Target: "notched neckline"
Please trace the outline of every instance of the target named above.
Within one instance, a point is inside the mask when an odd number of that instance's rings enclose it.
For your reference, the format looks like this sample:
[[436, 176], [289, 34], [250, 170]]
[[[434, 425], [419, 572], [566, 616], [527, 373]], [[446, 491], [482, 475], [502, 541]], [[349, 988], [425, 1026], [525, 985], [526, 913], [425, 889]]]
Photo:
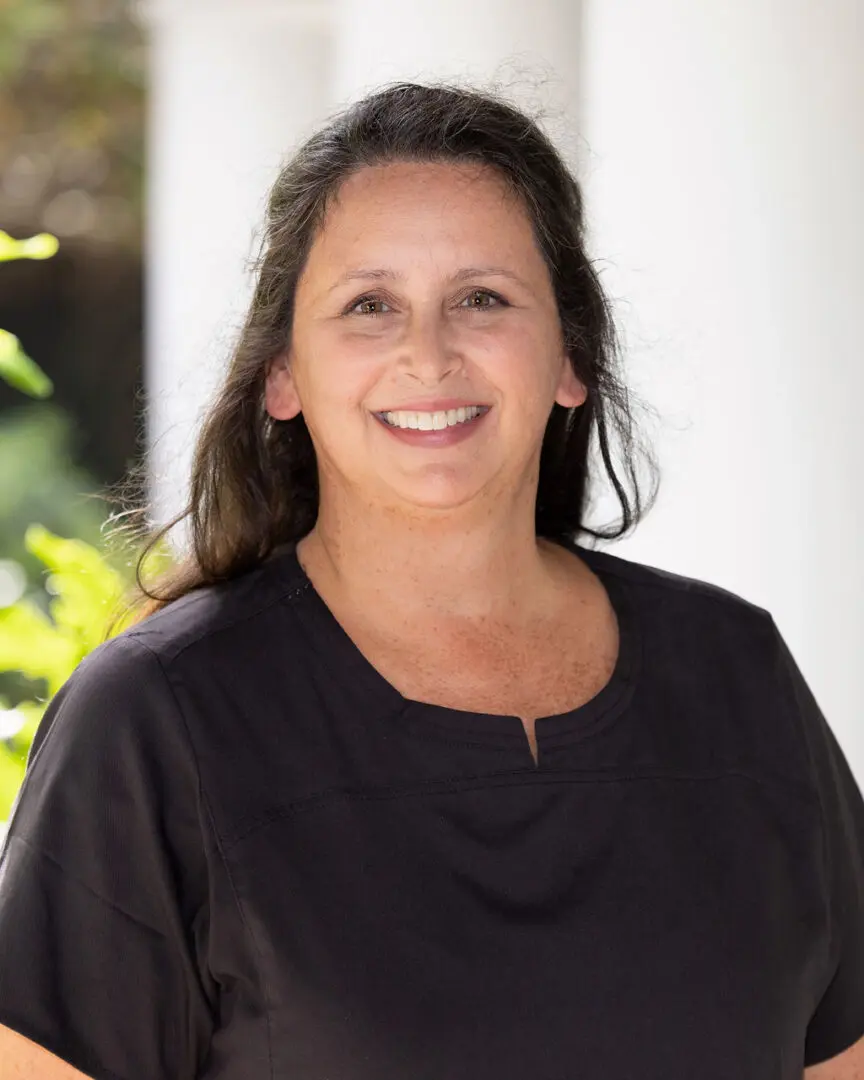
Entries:
[[308, 627], [321, 633], [328, 646], [327, 665], [334, 667], [334, 677], [350, 679], [372, 698], [376, 707], [447, 741], [513, 751], [525, 757], [531, 768], [542, 770], [545, 751], [589, 737], [615, 719], [626, 708], [634, 692], [641, 655], [638, 618], [629, 583], [605, 562], [603, 554], [575, 545], [561, 545], [581, 559], [603, 584], [617, 619], [619, 643], [618, 656], [609, 680], [587, 701], [564, 712], [536, 718], [533, 725], [539, 760], [535, 761], [521, 716], [463, 710], [408, 698], [383, 676], [355, 643], [318, 592], [296, 555], [296, 542], [279, 549], [278, 560], [296, 587], [291, 593], [293, 601], [302, 600]]

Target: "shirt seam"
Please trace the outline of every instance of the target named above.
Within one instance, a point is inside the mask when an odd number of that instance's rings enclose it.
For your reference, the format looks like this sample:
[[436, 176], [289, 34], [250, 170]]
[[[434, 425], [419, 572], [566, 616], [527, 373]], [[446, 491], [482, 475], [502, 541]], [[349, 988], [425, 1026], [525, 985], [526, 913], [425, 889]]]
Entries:
[[202, 789], [202, 796], [214, 836], [216, 846], [227, 878], [240, 920], [249, 939], [264, 1005], [267, 1036], [268, 1068], [270, 1080], [275, 1077], [274, 1068], [272, 1027], [271, 1016], [272, 1012], [271, 999], [264, 976], [261, 962], [262, 952], [254, 932], [248, 920], [224, 851], [221, 839], [217, 830], [209, 801]]
[[169, 691], [180, 719], [191, 756], [194, 763], [199, 790], [213, 838], [214, 844], [227, 877], [240, 921], [250, 942], [254, 964], [264, 1005], [267, 1039], [268, 1063], [270, 1080], [274, 1078], [270, 996], [264, 979], [260, 961], [260, 950], [253, 931], [247, 920], [225, 855], [209, 797], [201, 777], [200, 765], [183, 708], [169, 674], [156, 651], [145, 642], [136, 637], [139, 644], [149, 652], [154, 659]]
[[[174, 650], [166, 649], [166, 660], [171, 664], [188, 650], [208, 638], [233, 629], [243, 622], [256, 618], [270, 608], [295, 599], [309, 588], [309, 583], [302, 583], [279, 593], [251, 611], [240, 614], [225, 623], [205, 629], [193, 639], [184, 643]], [[143, 639], [149, 628], [146, 621], [136, 627], [130, 627], [124, 635], [138, 642], [156, 657], [166, 675], [168, 674], [158, 651]], [[158, 632], [154, 626], [153, 633]]]
[[[822, 847], [822, 891], [828, 926], [828, 931], [824, 962], [827, 973], [820, 990], [813, 1002], [813, 1008], [816, 1008], [833, 980], [834, 974], [831, 961], [834, 954], [836, 933], [829, 862], [829, 849], [823, 801], [816, 774], [812, 749], [801, 724], [801, 707], [794, 689], [791, 670], [781, 648], [780, 658], [784, 677], [782, 681], [782, 690], [793, 714], [794, 721], [792, 725], [796, 733], [795, 738], [808, 763], [811, 780], [807, 786], [812, 792], [817, 809]], [[770, 624], [777, 643], [781, 636], [773, 616], [769, 614]]]
[[535, 785], [583, 783], [624, 783], [655, 780], [697, 782], [739, 778], [767, 787], [780, 786], [793, 789], [809, 803], [813, 800], [813, 792], [798, 783], [770, 780], [738, 768], [705, 771], [695, 774], [653, 772], [605, 777], [597, 775], [596, 770], [582, 777], [574, 776], [574, 769], [545, 770], [541, 773], [524, 770], [509, 770], [496, 774], [420, 781], [400, 788], [385, 786], [363, 791], [334, 787], [303, 796], [268, 813], [259, 815], [238, 832], [223, 839], [224, 849], [228, 851], [257, 830], [299, 813], [317, 809], [339, 800], [359, 802], [427, 796], [432, 793], [441, 794], [455, 793], [465, 790], [475, 791], [496, 787], [517, 787]]
[[[708, 581], [678, 575], [673, 572], [628, 560], [599, 549], [588, 549], [589, 557], [594, 554], [604, 561], [603, 570], [629, 582], [661, 591], [668, 589], [682, 593], [691, 593], [724, 605], [729, 608], [747, 613], [771, 617], [768, 610], [743, 596]], [[579, 546], [578, 552], [587, 550]]]
[[61, 872], [64, 877], [86, 891], [107, 907], [123, 916], [140, 928], [167, 942], [171, 942], [169, 936], [147, 922], [106, 897], [72, 873], [54, 856], [16, 832], [9, 835], [10, 844], [17, 842], [21, 844], [44, 859]]

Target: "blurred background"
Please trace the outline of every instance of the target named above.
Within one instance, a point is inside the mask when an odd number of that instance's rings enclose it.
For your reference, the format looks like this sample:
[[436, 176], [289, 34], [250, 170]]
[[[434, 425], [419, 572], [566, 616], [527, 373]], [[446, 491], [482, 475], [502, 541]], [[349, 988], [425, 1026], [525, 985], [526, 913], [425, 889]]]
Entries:
[[0, 228], [19, 239], [46, 231], [57, 236], [60, 248], [51, 259], [19, 259], [0, 263], [0, 326], [14, 333], [54, 383], [53, 395], [38, 401], [0, 382], [0, 556], [27, 561], [22, 548], [23, 529], [32, 521], [90, 540], [97, 538], [105, 509], [80, 494], [119, 479], [139, 451], [136, 411], [143, 361], [142, 238], [147, 67], [145, 37], [126, 4], [114, 0], [80, 3], [51, 0], [5, 0], [0, 7]]
[[[771, 610], [861, 781], [864, 777], [864, 551], [861, 314], [864, 289], [864, 9], [859, 0], [654, 0], [471, 0], [379, 0], [373, 7], [352, 0], [5, 0], [0, 5], [0, 231], [9, 234], [0, 266], [0, 326], [17, 340], [15, 362], [5, 337], [7, 382], [0, 381], [0, 750], [6, 750], [7, 800], [45, 698], [91, 645], [99, 607], [129, 571], [103, 544], [109, 506], [100, 495], [144, 460], [157, 522], [168, 518], [183, 502], [193, 435], [243, 319], [268, 188], [286, 155], [329, 114], [362, 93], [395, 78], [456, 79], [502, 90], [541, 119], [584, 183], [592, 253], [617, 311], [630, 385], [649, 407], [643, 429], [656, 448], [663, 477], [658, 505], [633, 536], [611, 547], [623, 556], [717, 583]], [[71, 595], [93, 550], [100, 551], [106, 571], [88, 598]], [[601, 491], [591, 519], [596, 525], [614, 519], [614, 505]], [[45, 233], [42, 248], [9, 246]], [[0, 821], [5, 816], [0, 754]]]

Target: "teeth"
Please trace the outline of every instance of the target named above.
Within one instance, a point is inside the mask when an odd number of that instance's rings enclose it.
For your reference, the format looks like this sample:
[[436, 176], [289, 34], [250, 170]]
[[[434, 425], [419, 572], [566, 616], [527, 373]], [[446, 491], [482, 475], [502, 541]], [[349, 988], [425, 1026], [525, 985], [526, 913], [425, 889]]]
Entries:
[[410, 412], [404, 411], [386, 412], [382, 415], [388, 424], [402, 428], [426, 431], [435, 430], [442, 430], [448, 427], [474, 419], [482, 411], [480, 406], [471, 406], [445, 411], [431, 412]]

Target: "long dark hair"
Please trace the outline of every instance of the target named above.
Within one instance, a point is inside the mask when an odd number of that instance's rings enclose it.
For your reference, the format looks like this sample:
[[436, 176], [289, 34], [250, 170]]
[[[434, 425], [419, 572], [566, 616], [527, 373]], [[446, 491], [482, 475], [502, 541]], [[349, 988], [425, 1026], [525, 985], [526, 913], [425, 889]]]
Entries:
[[[573, 409], [554, 404], [542, 443], [536, 507], [536, 535], [571, 542], [583, 533], [599, 539], [616, 539], [631, 530], [655, 501], [658, 475], [651, 453], [637, 439], [630, 394], [617, 375], [618, 343], [609, 303], [585, 249], [583, 199], [576, 179], [537, 123], [499, 96], [457, 86], [398, 82], [369, 95], [338, 114], [304, 143], [283, 167], [270, 193], [253, 297], [226, 376], [200, 430], [194, 452], [188, 503], [181, 513], [147, 537], [136, 566], [140, 615], [146, 615], [200, 586], [228, 580], [252, 568], [282, 544], [302, 538], [315, 525], [318, 509], [318, 479], [313, 445], [302, 414], [286, 422], [272, 419], [264, 408], [265, 379], [271, 363], [290, 341], [296, 284], [329, 203], [343, 181], [360, 168], [394, 161], [475, 162], [494, 168], [525, 204], [551, 275], [566, 347], [575, 372], [588, 390], [586, 403]], [[191, 553], [154, 584], [144, 584], [141, 571], [147, 555], [176, 525], [186, 521]], [[605, 528], [591, 528], [585, 522], [594, 470], [606, 473], [621, 509], [620, 520]], [[650, 489], [646, 498], [639, 472], [640, 461], [647, 464]], [[591, 459], [595, 439], [600, 468]], [[620, 463], [615, 465], [613, 447], [617, 440]]]

